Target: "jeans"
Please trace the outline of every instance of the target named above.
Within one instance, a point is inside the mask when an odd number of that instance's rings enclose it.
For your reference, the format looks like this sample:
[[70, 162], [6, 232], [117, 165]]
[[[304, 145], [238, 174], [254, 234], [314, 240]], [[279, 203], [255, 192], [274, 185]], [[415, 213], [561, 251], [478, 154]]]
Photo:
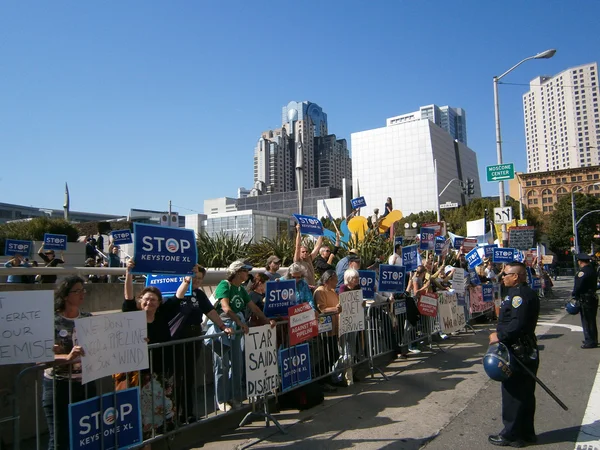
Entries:
[[[234, 400], [242, 400], [243, 387], [242, 385], [244, 377], [245, 365], [243, 354], [244, 341], [242, 335], [235, 335], [228, 338], [219, 338], [212, 341], [213, 361], [213, 366], [216, 398], [218, 403], [225, 403]], [[233, 321], [224, 321], [226, 326], [233, 326]], [[207, 334], [212, 334], [210, 328]]]

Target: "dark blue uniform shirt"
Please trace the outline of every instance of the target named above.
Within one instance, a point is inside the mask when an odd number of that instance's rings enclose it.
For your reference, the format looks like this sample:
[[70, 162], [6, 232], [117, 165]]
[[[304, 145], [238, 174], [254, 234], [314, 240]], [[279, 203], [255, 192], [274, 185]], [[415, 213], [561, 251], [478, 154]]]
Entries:
[[540, 303], [537, 295], [526, 283], [521, 285], [509, 288], [506, 296], [503, 300], [500, 309], [500, 314], [497, 327], [498, 340], [508, 346], [516, 344], [519, 338], [525, 336], [529, 336], [534, 337], [540, 308]]

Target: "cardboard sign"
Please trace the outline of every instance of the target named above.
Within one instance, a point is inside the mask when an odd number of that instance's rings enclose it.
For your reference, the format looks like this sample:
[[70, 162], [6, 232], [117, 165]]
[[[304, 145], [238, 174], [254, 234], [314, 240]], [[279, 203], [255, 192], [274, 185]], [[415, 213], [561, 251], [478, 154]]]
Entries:
[[134, 223], [134, 254], [135, 266], [131, 273], [185, 275], [192, 274], [192, 270], [197, 261], [197, 249], [194, 231], [189, 229]]
[[417, 307], [421, 315], [432, 317], [436, 317], [437, 315], [438, 295], [434, 293], [425, 294], [420, 297]]
[[127, 389], [109, 393], [76, 403], [69, 404], [70, 450], [105, 450], [126, 449], [139, 445], [142, 441], [142, 431], [139, 387]]
[[147, 340], [147, 326], [146, 313], [142, 311], [98, 315], [74, 320], [78, 343], [83, 349], [86, 354], [81, 358], [82, 368], [82, 384], [118, 373], [142, 370], [149, 368], [149, 354]]
[[475, 248], [469, 252], [466, 256], [466, 259], [470, 268], [473, 268], [483, 263], [483, 261], [479, 253], [478, 248]]
[[67, 236], [65, 235], [45, 233], [44, 236], [44, 250], [54, 250], [65, 251], [67, 248]]
[[381, 264], [379, 267], [379, 275], [378, 292], [393, 292], [404, 293], [406, 281], [405, 283], [406, 266], [387, 265]]
[[446, 240], [443, 236], [436, 236], [435, 238], [435, 242], [434, 246], [435, 246], [434, 250], [436, 255], [441, 255], [443, 252]]
[[[183, 281], [185, 277], [184, 276], [170, 275], [148, 275], [146, 279], [145, 287], [154, 287], [158, 288], [161, 292], [163, 298], [168, 297], [174, 297], [179, 287]], [[192, 292], [191, 282], [185, 294], [187, 296], [191, 296]]]
[[30, 256], [32, 249], [33, 244], [32, 241], [18, 240], [10, 239], [6, 239], [5, 244], [5, 248], [4, 252], [5, 256], [13, 256], [17, 255], [26, 256]]
[[278, 385], [278, 358], [276, 342], [276, 329], [271, 329], [270, 325], [262, 325], [264, 326], [252, 327], [244, 339], [245, 347], [246, 387], [247, 397], [253, 398], [265, 395], [277, 389]]
[[493, 262], [498, 263], [509, 263], [514, 261], [515, 249], [511, 248], [493, 248], [492, 258]]
[[289, 307], [296, 305], [296, 280], [280, 280], [278, 281], [270, 281], [266, 283], [266, 289], [264, 303], [264, 313], [268, 318], [281, 317], [285, 317], [288, 313]]
[[460, 294], [464, 294], [465, 290], [465, 273], [464, 269], [460, 268], [455, 268], [452, 277], [452, 287], [456, 293]]
[[359, 281], [363, 294], [363, 298], [368, 299], [374, 299], [375, 293], [375, 288], [377, 275], [375, 271], [365, 270], [359, 270]]
[[438, 295], [438, 312], [440, 325], [442, 332], [447, 334], [456, 332], [466, 327], [466, 319], [464, 306], [458, 306], [458, 298], [456, 293], [440, 292]]
[[478, 243], [477, 239], [475, 238], [464, 238], [462, 246], [463, 246], [464, 250], [464, 251], [468, 252], [477, 247]]
[[0, 292], [0, 365], [31, 363], [40, 363], [54, 361], [53, 347], [55, 342], [54, 315], [54, 293], [51, 289], [41, 291], [12, 291]]
[[279, 350], [279, 362], [281, 373], [281, 384], [283, 392], [291, 388], [311, 381], [310, 359], [309, 348], [309, 344], [302, 344], [293, 347]]
[[130, 230], [127, 229], [125, 230], [112, 231], [111, 234], [113, 240], [113, 244], [116, 245], [120, 245], [129, 244], [133, 243], [133, 240], [132, 235]]
[[407, 246], [402, 248], [402, 264], [405, 268], [407, 272], [413, 271], [417, 269], [418, 263], [419, 258], [417, 245]]
[[300, 226], [300, 233], [318, 236], [322, 236], [324, 233], [322, 224], [319, 219], [315, 217], [302, 215], [298, 214], [294, 214], [293, 217], [295, 217], [297, 221]]
[[395, 236], [394, 239], [394, 250], [398, 245], [402, 246], [404, 242], [404, 237], [402, 236]]
[[482, 295], [482, 286], [481, 285], [477, 286], [473, 286], [469, 288], [469, 293], [470, 313], [476, 313], [488, 311], [495, 307], [493, 302], [484, 302]]
[[420, 232], [420, 239], [419, 250], [434, 250], [435, 246], [435, 228], [421, 227]]
[[295, 345], [317, 336], [318, 332], [318, 324], [315, 316], [315, 312], [309, 303], [303, 303], [303, 304], [290, 307], [288, 311], [289, 321], [289, 325], [290, 345]]
[[549, 264], [549, 265], [553, 264], [554, 260], [554, 255], [543, 255], [542, 258], [542, 264]]
[[491, 284], [483, 284], [482, 286], [481, 284], [482, 292], [482, 300], [485, 302], [493, 302], [494, 300], [494, 286]]
[[340, 303], [342, 308], [339, 319], [339, 330], [338, 337], [351, 332], [362, 331], [365, 329], [365, 316], [364, 312], [362, 290], [346, 291], [339, 294]]
[[531, 226], [519, 226], [517, 227], [511, 227], [509, 230], [509, 243], [510, 247], [521, 250], [529, 250], [534, 244], [535, 227]]
[[331, 314], [326, 316], [321, 316], [319, 317], [318, 330], [319, 333], [325, 333], [333, 331], [333, 322]]
[[360, 208], [365, 207], [367, 206], [366, 202], [363, 196], [357, 198], [351, 199], [351, 203], [352, 209], [356, 209]]

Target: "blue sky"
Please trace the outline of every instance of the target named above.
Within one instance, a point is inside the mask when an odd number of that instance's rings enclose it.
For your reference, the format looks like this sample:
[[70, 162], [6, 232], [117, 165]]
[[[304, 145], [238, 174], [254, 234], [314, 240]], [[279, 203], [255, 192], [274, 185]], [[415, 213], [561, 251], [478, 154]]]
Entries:
[[72, 210], [124, 214], [131, 208], [166, 209], [170, 199], [180, 213], [203, 210], [203, 199], [236, 195], [238, 186], [252, 187], [253, 149], [262, 131], [281, 125], [281, 107], [291, 100], [316, 102], [328, 113], [329, 131], [350, 142], [350, 133], [386, 125], [385, 119], [433, 103], [466, 109], [469, 146], [477, 152], [483, 195], [497, 195], [497, 185], [485, 182], [485, 166], [496, 163], [492, 78], [526, 57], [552, 47], [559, 50], [553, 59], [529, 61], [505, 78], [505, 82], [524, 84], [499, 86], [505, 162], [515, 162], [517, 170], [525, 170], [522, 98], [530, 80], [539, 75], [553, 75], [569, 67], [598, 60], [600, 1], [543, 0], [363, 1], [200, 1], [4, 2], [0, 5], [0, 151], [3, 170], [0, 174], [0, 202], [61, 208], [65, 181], [69, 183]]

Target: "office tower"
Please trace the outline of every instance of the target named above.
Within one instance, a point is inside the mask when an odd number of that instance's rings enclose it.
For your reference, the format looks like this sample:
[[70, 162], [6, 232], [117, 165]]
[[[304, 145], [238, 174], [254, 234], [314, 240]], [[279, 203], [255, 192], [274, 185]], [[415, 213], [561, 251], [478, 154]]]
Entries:
[[275, 130], [264, 131], [255, 148], [254, 157], [254, 188], [262, 193], [267, 194], [279, 192], [286, 192], [295, 189], [295, 172], [294, 174], [295, 163], [294, 142], [288, 136], [285, 128], [279, 128]]

